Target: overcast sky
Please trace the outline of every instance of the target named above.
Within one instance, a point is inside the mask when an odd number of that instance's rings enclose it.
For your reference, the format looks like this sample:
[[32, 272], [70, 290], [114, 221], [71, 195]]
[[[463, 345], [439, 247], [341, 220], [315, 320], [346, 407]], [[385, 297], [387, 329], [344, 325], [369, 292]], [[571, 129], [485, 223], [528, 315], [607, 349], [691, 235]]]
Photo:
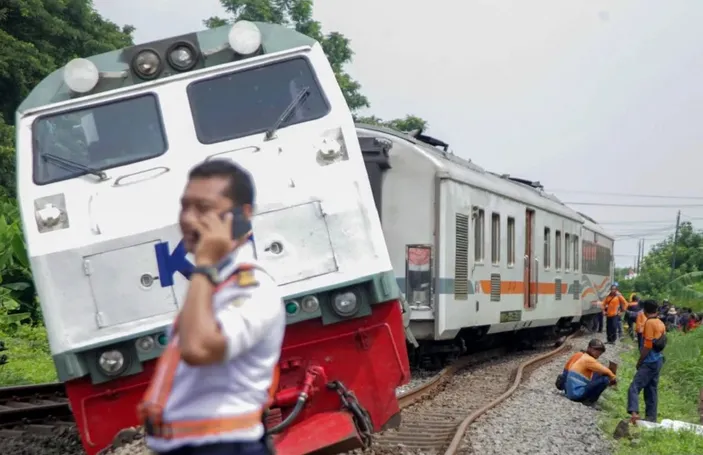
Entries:
[[[637, 249], [637, 237], [646, 237], [648, 247], [673, 232], [677, 208], [682, 210], [682, 219], [703, 228], [703, 154], [699, 153], [703, 142], [703, 45], [699, 29], [703, 21], [703, 1], [697, 0], [511, 0], [436, 0], [430, 4], [413, 0], [317, 0], [314, 15], [326, 31], [338, 31], [350, 38], [356, 55], [348, 70], [361, 84], [373, 107], [367, 112], [387, 119], [411, 113], [427, 119], [430, 125], [429, 133], [449, 143], [454, 153], [470, 159], [490, 170], [539, 181], [567, 202], [585, 202], [626, 205], [626, 207], [573, 206], [601, 222], [616, 236], [616, 264], [632, 265]], [[218, 0], [93, 0], [99, 12], [117, 24], [134, 24], [137, 44], [202, 29], [202, 19], [224, 14]], [[602, 192], [666, 196], [693, 196], [699, 199], [646, 198], [578, 193], [570, 191]]]

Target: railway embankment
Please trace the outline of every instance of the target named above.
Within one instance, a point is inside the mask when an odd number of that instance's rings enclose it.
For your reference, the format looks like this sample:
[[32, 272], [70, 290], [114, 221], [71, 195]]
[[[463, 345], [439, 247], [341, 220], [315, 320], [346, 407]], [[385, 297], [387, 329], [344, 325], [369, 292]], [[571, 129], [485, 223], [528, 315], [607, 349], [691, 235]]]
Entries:
[[[586, 335], [574, 341], [570, 349], [539, 368], [524, 382], [513, 395], [499, 406], [489, 411], [471, 426], [464, 439], [464, 450], [458, 453], [466, 455], [472, 454], [491, 455], [519, 455], [526, 454], [555, 455], [612, 454], [614, 449], [612, 441], [598, 426], [602, 398], [595, 407], [588, 407], [581, 404], [572, 402], [556, 389], [554, 383], [569, 356], [578, 350], [583, 349], [592, 336]], [[619, 357], [628, 347], [620, 342], [615, 345], [607, 345], [607, 350], [600, 360], [606, 364], [610, 361], [620, 362]], [[621, 382], [617, 387], [621, 389], [628, 386]]]
[[[701, 425], [700, 404], [700, 396], [703, 385], [703, 327], [687, 333], [671, 332], [667, 334], [668, 342], [665, 352], [665, 363], [662, 369], [658, 390], [659, 395], [658, 416], [659, 421], [666, 419], [677, 420]], [[690, 432], [675, 432], [663, 430], [647, 430], [629, 426], [629, 434], [613, 442], [615, 455], [638, 455], [645, 454], [668, 455], [703, 455], [703, 437]], [[612, 435], [619, 421], [626, 418], [627, 389], [635, 372], [635, 366], [638, 356], [633, 344], [629, 344], [633, 348], [622, 354], [618, 375], [620, 379], [620, 386], [615, 390], [607, 392], [603, 406], [604, 411], [601, 415], [600, 426], [604, 433]], [[644, 415], [644, 401], [640, 396], [640, 414]]]

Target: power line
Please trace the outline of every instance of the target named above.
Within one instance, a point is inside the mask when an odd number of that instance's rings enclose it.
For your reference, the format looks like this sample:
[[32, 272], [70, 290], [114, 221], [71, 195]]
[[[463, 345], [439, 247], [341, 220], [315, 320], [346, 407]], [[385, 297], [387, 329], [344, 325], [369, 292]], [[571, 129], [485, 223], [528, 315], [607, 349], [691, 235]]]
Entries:
[[703, 196], [682, 196], [660, 195], [630, 193], [604, 192], [598, 192], [582, 190], [551, 189], [549, 191], [556, 192], [578, 194], [596, 195], [611, 196], [630, 197], [647, 198], [670, 199], [682, 199], [703, 200]]
[[627, 204], [607, 203], [585, 202], [563, 202], [564, 204], [571, 205], [591, 206], [612, 207], [646, 208], [693, 208], [697, 207], [699, 208], [703, 207], [703, 204], [669, 204], [665, 205], [647, 204]]
[[[600, 222], [597, 224], [606, 225], [620, 225], [641, 224], [660, 224], [665, 223], [670, 224], [672, 220], [632, 220], [630, 221], [606, 221]], [[682, 213], [682, 217], [684, 217], [691, 221], [696, 220], [703, 220], [703, 218], [699, 217], [689, 217]]]

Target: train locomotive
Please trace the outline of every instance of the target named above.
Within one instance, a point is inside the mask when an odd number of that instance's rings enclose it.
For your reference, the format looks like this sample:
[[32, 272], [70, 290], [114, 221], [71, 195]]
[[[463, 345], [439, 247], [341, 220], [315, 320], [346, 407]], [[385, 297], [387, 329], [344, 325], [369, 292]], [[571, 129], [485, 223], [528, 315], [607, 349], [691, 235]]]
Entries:
[[280, 363], [280, 381], [266, 423], [280, 455], [297, 455], [321, 450], [342, 451], [368, 445], [371, 433], [399, 424], [399, 408], [394, 389], [410, 380], [403, 322], [403, 304], [375, 206], [352, 116], [319, 42], [281, 25], [240, 21], [230, 25], [73, 60], [38, 84], [19, 107], [16, 115], [18, 196], [29, 256], [59, 379], [63, 382], [87, 454], [94, 455], [110, 445], [119, 431], [137, 424], [136, 408], [167, 341], [166, 332], [185, 294], [192, 263], [181, 242], [178, 225], [179, 199], [190, 168], [203, 160], [218, 158], [233, 159], [252, 173], [258, 192], [253, 224], [258, 258], [283, 290], [288, 323]]
[[410, 364], [435, 367], [483, 342], [489, 343], [503, 335], [517, 334], [535, 339], [560, 330], [566, 331], [578, 325], [592, 326], [600, 309], [597, 304], [608, 292], [613, 279], [613, 239], [592, 219], [569, 208], [536, 182], [490, 172], [472, 162], [448, 152], [448, 144], [418, 131], [406, 134], [378, 126], [358, 124], [357, 131], [396, 279], [409, 305]]

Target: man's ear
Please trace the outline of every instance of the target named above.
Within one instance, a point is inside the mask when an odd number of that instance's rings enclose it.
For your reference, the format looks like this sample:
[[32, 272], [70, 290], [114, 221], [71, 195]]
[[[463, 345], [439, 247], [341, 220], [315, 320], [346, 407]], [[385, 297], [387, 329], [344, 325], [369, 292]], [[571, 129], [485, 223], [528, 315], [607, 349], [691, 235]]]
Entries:
[[242, 211], [245, 216], [247, 219], [251, 219], [253, 214], [253, 208], [251, 204], [245, 204], [243, 205], [242, 206]]

